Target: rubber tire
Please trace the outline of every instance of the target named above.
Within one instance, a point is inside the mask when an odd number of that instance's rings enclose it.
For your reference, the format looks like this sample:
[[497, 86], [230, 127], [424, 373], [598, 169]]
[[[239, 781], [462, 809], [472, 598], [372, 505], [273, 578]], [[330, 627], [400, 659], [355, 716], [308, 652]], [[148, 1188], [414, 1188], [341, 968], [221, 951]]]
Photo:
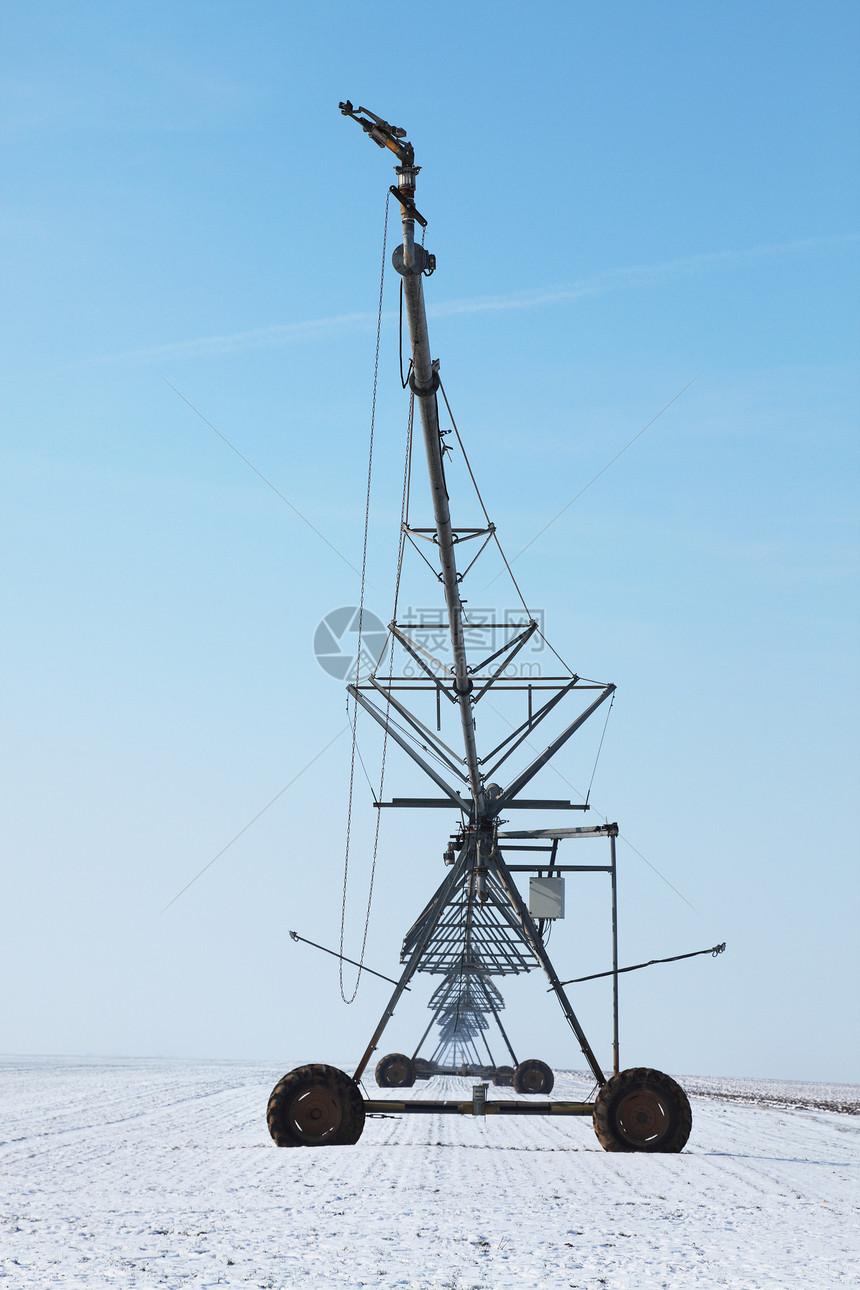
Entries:
[[611, 1078], [598, 1092], [593, 1111], [593, 1126], [601, 1147], [610, 1152], [643, 1152], [678, 1153], [682, 1151], [690, 1135], [692, 1123], [691, 1109], [685, 1092], [670, 1076], [651, 1068], [630, 1068]]
[[513, 1066], [501, 1066], [496, 1069], [493, 1079], [494, 1086], [513, 1086], [514, 1072]]
[[415, 1084], [416, 1074], [414, 1063], [406, 1054], [393, 1053], [387, 1055], [380, 1060], [375, 1069], [375, 1077], [377, 1085], [381, 1087], [392, 1088], [411, 1087]]
[[351, 1078], [337, 1068], [322, 1064], [312, 1064], [297, 1068], [287, 1074], [277, 1083], [270, 1096], [267, 1108], [267, 1122], [270, 1134], [278, 1147], [349, 1145], [356, 1143], [360, 1137], [365, 1123], [364, 1103], [359, 1088]]
[[550, 1094], [554, 1085], [554, 1076], [552, 1070], [543, 1062], [537, 1059], [528, 1059], [517, 1066], [513, 1074], [513, 1085], [516, 1091], [521, 1094], [533, 1095]]

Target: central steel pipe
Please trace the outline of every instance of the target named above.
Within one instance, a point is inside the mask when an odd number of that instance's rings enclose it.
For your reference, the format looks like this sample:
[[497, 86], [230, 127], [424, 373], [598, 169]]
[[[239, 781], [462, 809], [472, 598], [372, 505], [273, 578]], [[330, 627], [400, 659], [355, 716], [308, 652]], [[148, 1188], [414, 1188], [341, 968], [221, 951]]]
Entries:
[[432, 363], [423, 290], [423, 272], [427, 259], [424, 248], [415, 244], [415, 221], [411, 209], [415, 188], [416, 167], [400, 167], [398, 171], [398, 187], [411, 205], [401, 205], [403, 232], [402, 263], [395, 252], [394, 265], [402, 277], [404, 303], [408, 326], [412, 361], [410, 385], [418, 405], [426, 454], [442, 579], [448, 616], [453, 658], [453, 688], [457, 699], [463, 733], [466, 765], [477, 819], [484, 813], [484, 792], [478, 765], [474, 712], [471, 695], [473, 686], [468, 667], [463, 620], [463, 610], [456, 563], [448, 495], [445, 482], [437, 399], [438, 375]]

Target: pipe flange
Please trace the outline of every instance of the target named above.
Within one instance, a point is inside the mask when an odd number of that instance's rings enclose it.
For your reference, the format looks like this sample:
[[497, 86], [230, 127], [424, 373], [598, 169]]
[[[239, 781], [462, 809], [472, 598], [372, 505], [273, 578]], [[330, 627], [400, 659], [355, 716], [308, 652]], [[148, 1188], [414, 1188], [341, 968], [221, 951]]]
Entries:
[[433, 369], [431, 382], [426, 386], [419, 385], [415, 379], [414, 370], [410, 370], [408, 378], [409, 387], [416, 396], [428, 396], [434, 394], [438, 389], [440, 385], [440, 379], [438, 370]]
[[392, 254], [392, 263], [395, 270], [402, 276], [418, 276], [426, 271], [431, 272], [435, 267], [435, 257], [430, 254], [417, 242], [413, 248], [413, 263], [410, 268], [405, 265], [402, 243], [397, 245]]

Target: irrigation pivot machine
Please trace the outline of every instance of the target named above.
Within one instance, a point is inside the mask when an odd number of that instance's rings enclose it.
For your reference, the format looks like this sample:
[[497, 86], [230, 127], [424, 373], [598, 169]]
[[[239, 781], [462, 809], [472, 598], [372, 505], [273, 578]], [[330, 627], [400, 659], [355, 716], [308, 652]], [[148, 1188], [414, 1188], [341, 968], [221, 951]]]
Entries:
[[[372, 719], [384, 744], [396, 743], [433, 783], [435, 796], [384, 799], [381, 786], [376, 808], [437, 808], [455, 813], [457, 823], [444, 850], [444, 878], [405, 936], [401, 954], [402, 972], [352, 1076], [324, 1064], [305, 1065], [284, 1075], [271, 1094], [266, 1115], [271, 1136], [280, 1147], [352, 1144], [360, 1138], [367, 1113], [549, 1114], [591, 1117], [599, 1142], [608, 1151], [681, 1152], [689, 1136], [692, 1115], [685, 1093], [671, 1077], [651, 1068], [619, 1069], [617, 932], [615, 824], [573, 826], [552, 823], [588, 805], [525, 795], [534, 778], [614, 693], [614, 685], [582, 679], [551, 649], [517, 585], [482, 501], [430, 349], [423, 282], [435, 270], [435, 258], [422, 245], [426, 221], [415, 206], [417, 168], [405, 131], [346, 101], [339, 108], [397, 160], [394, 194], [401, 208], [402, 241], [393, 252], [412, 355], [407, 374], [410, 404], [395, 606], [386, 647], [365, 677], [359, 672], [347, 687], [351, 709]], [[611, 1077], [600, 1065], [546, 949], [547, 932], [563, 912], [565, 873], [607, 873], [611, 898], [613, 1043]], [[550, 1101], [554, 1074], [542, 1060], [519, 1060], [499, 1014], [505, 1005], [497, 980], [541, 968], [596, 1082], [593, 1102]], [[468, 1100], [372, 1099], [362, 1093], [362, 1080], [402, 995], [419, 971], [441, 978], [430, 1002], [431, 1019], [412, 1055], [392, 1052], [378, 1059], [376, 1081], [385, 1088], [409, 1087], [434, 1073], [465, 1074], [513, 1086], [515, 1092], [490, 1101], [487, 1081], [476, 1084]], [[488, 547], [502, 563], [522, 610], [489, 625], [497, 634], [478, 648], [463, 581]], [[405, 549], [418, 550], [445, 594], [438, 621], [443, 639], [433, 651], [410, 616], [397, 614], [400, 577]], [[414, 524], [410, 514], [414, 408], [418, 409], [433, 510], [428, 524], [426, 486], [420, 490], [424, 514]], [[471, 528], [453, 524], [447, 477], [456, 450], [476, 508]], [[545, 642], [553, 675], [532, 677], [513, 662], [534, 640]], [[581, 844], [586, 839], [601, 839], [601, 864], [561, 863], [561, 842]], [[546, 828], [511, 828], [509, 818], [521, 811], [549, 813]], [[486, 1033], [496, 1028], [510, 1063], [496, 1065]], [[418, 1055], [434, 1025], [439, 1039], [429, 1058]], [[360, 658], [364, 585], [358, 628]], [[517, 885], [528, 877], [528, 901]]]

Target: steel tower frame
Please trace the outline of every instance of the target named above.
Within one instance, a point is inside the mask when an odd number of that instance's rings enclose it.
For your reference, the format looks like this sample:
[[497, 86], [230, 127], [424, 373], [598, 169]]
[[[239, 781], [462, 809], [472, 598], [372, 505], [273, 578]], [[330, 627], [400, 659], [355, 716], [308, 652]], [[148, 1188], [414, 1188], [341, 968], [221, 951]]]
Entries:
[[[339, 105], [380, 146], [395, 155], [397, 183], [389, 188], [400, 204], [402, 237], [391, 258], [400, 278], [411, 356], [407, 382], [419, 413], [433, 513], [431, 529], [404, 525], [401, 541], [430, 543], [438, 559], [452, 664], [434, 659], [415, 637], [414, 624], [392, 621], [388, 676], [382, 664], [347, 687], [349, 696], [428, 776], [442, 796], [376, 801], [376, 808], [457, 808], [462, 823], [444, 853], [448, 872], [405, 937], [401, 953], [403, 969], [353, 1075], [319, 1063], [290, 1070], [274, 1087], [267, 1108], [268, 1129], [277, 1145], [286, 1147], [355, 1143], [362, 1134], [366, 1113], [543, 1114], [590, 1116], [600, 1143], [608, 1151], [680, 1152], [688, 1139], [692, 1119], [686, 1095], [671, 1077], [649, 1067], [619, 1071], [616, 843], [618, 825], [507, 829], [506, 812], [517, 810], [586, 811], [588, 805], [522, 796], [530, 783], [616, 690], [613, 684], [586, 680], [566, 668], [533, 684], [509, 675], [510, 664], [539, 628], [523, 602], [524, 622], [503, 624], [512, 634], [487, 656], [470, 661], [462, 583], [477, 557], [460, 573], [456, 549], [464, 542], [479, 542], [478, 555], [496, 536], [485, 510], [486, 526], [459, 528], [452, 523], [445, 473], [445, 446], [438, 413], [439, 363], [431, 357], [422, 279], [435, 270], [435, 259], [415, 237], [415, 225], [427, 226], [414, 201], [419, 169], [405, 131], [347, 100]], [[486, 1100], [486, 1084], [475, 1085], [470, 1101], [369, 1099], [360, 1092], [362, 1078], [403, 993], [417, 971], [443, 977], [431, 1001], [433, 1020], [442, 1020], [442, 1042], [459, 1043], [456, 991], [471, 993], [465, 1029], [478, 1033], [489, 1009], [499, 1015], [493, 978], [541, 968], [599, 1088], [593, 1101]], [[569, 872], [606, 872], [611, 878], [613, 1017], [613, 1075], [607, 1077], [589, 1043], [546, 948], [542, 923], [533, 917], [515, 881], [517, 872], [551, 877]], [[481, 757], [475, 727], [479, 705], [492, 691], [519, 691], [526, 702], [526, 717]], [[553, 713], [575, 698], [581, 710], [526, 765], [511, 773], [506, 764]], [[561, 840], [608, 837], [611, 860], [605, 865], [558, 864]], [[534, 1059], [518, 1066], [513, 1080], [518, 1092], [536, 1094], [552, 1089], [552, 1071]], [[462, 748], [455, 750], [441, 739], [441, 708], [447, 702], [457, 710]], [[409, 692], [430, 696], [436, 703], [436, 731], [406, 703]], [[394, 674], [395, 649], [403, 650], [421, 675]], [[506, 857], [519, 851], [539, 856], [525, 863], [511, 863]], [[379, 1063], [396, 1062], [409, 1068], [410, 1058], [393, 1053]]]
[[[503, 812], [516, 809], [588, 809], [572, 802], [523, 798], [523, 789], [614, 692], [615, 685], [584, 680], [574, 673], [543, 678], [537, 686], [505, 675], [512, 661], [538, 629], [536, 620], [501, 625], [516, 633], [489, 657], [471, 663], [466, 638], [468, 629], [456, 548], [467, 540], [492, 540], [495, 526], [463, 529], [452, 525], [437, 396], [440, 387], [439, 362], [431, 357], [423, 281], [435, 268], [435, 260], [416, 239], [415, 223], [427, 224], [414, 205], [419, 168], [405, 133], [371, 112], [341, 103], [342, 113], [355, 119], [377, 144], [397, 155], [397, 184], [390, 189], [401, 205], [402, 241], [391, 257], [401, 280], [411, 356], [408, 383], [419, 412], [434, 519], [433, 529], [404, 527], [410, 540], [430, 540], [438, 558], [452, 659], [450, 667], [432, 666], [424, 649], [404, 625], [393, 622], [388, 630], [421, 670], [423, 678], [385, 677], [382, 663], [363, 681], [348, 685], [348, 693], [422, 769], [445, 796], [378, 802], [376, 806], [457, 807], [465, 820], [450, 870], [403, 942], [404, 969], [352, 1078], [359, 1082], [410, 979], [419, 971], [446, 973], [479, 965], [491, 976], [542, 968], [597, 1083], [606, 1078], [571, 1004], [500, 847], [499, 822]], [[529, 701], [525, 720], [482, 758], [478, 752], [475, 711], [486, 694], [499, 689], [524, 691]], [[503, 787], [493, 777], [568, 695], [595, 690], [597, 695], [553, 740]], [[402, 701], [406, 689], [435, 692], [437, 706], [446, 700], [458, 709], [463, 753], [454, 751]], [[554, 844], [552, 863], [525, 867], [559, 874], [584, 867], [556, 864], [555, 848], [562, 837], [608, 836], [612, 846], [611, 872], [614, 901], [614, 842], [618, 827], [614, 825], [538, 831], [541, 838]], [[614, 1043], [617, 1067], [617, 1027]]]

